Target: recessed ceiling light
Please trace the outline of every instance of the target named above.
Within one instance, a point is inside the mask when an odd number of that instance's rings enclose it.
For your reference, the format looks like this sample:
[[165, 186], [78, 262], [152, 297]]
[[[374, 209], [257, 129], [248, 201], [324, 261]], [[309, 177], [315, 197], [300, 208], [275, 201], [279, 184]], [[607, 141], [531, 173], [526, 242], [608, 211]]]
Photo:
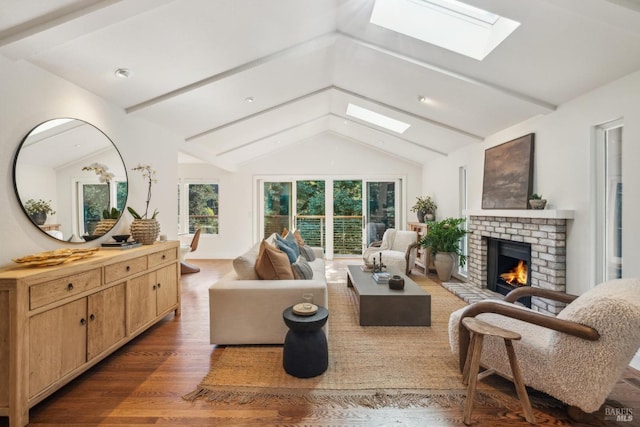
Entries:
[[254, 98], [252, 97], [248, 97], [243, 100], [247, 103], [252, 103], [254, 102]]
[[395, 132], [400, 134], [406, 131], [411, 125], [372, 111], [349, 103], [346, 113], [348, 115], [373, 124]]
[[417, 99], [419, 103], [427, 105], [433, 105], [434, 103], [434, 101], [424, 96], [418, 96]]
[[130, 77], [131, 76], [131, 72], [129, 69], [125, 68], [120, 68], [115, 71], [115, 75], [119, 78], [126, 79]]

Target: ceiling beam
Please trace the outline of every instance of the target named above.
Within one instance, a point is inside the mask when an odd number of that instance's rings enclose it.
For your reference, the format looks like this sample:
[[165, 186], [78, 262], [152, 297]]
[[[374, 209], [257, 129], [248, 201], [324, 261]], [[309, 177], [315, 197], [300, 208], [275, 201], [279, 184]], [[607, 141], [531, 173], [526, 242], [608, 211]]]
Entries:
[[289, 100], [285, 102], [267, 108], [224, 124], [185, 138], [186, 141], [192, 141], [220, 130], [252, 119], [294, 103], [301, 101], [331, 90], [334, 86], [326, 86], [326, 87], [316, 90], [295, 98]]
[[[447, 158], [448, 154], [447, 153], [437, 150], [408, 139], [404, 138], [392, 133], [358, 120], [354, 120], [348, 116], [344, 116], [332, 113], [328, 115], [339, 118], [343, 120], [348, 120], [353, 123], [386, 135], [393, 137], [393, 138], [412, 145], [422, 149], [442, 156]], [[341, 134], [343, 134], [338, 131], [334, 131]], [[366, 141], [360, 141], [366, 144]]]
[[334, 86], [334, 89], [340, 92], [383, 107], [399, 113], [431, 124], [466, 136], [481, 141], [485, 140], [482, 136], [451, 126], [435, 120], [430, 119], [420, 115], [403, 110], [364, 95], [339, 87]]
[[[465, 136], [480, 141], [484, 141], [483, 137], [449, 125], [409, 112], [349, 90], [332, 85], [314, 91], [273, 106], [238, 119], [185, 138], [185, 141], [190, 142], [214, 133], [225, 128], [243, 123], [267, 113], [280, 109], [299, 101], [321, 94], [330, 90], [334, 90], [342, 93], [374, 104], [379, 106], [430, 124]], [[435, 149], [434, 152], [439, 152]]]
[[252, 69], [280, 58], [287, 57], [318, 49], [335, 43], [337, 35], [335, 32], [331, 32], [273, 53], [256, 59], [190, 84], [179, 88], [143, 102], [129, 107], [124, 110], [128, 113], [132, 113], [147, 108], [210, 84], [232, 77], [238, 74]]
[[0, 46], [4, 46], [48, 30], [94, 12], [101, 9], [122, 1], [123, 0], [87, 0], [80, 3], [76, 3], [60, 9], [56, 10], [0, 32]]
[[[378, 128], [363, 122], [353, 120], [348, 117], [339, 115], [332, 113], [327, 113], [296, 124], [261, 137], [241, 144], [220, 152], [215, 155], [217, 156], [221, 156], [247, 147], [260, 142], [264, 140], [301, 127], [327, 117], [335, 117], [344, 120], [348, 120], [361, 126], [392, 137], [403, 142], [410, 144], [428, 152], [437, 154], [446, 157], [446, 153], [442, 152], [390, 133]], [[346, 137], [353, 139], [351, 136], [341, 134], [338, 130], [333, 130], [334, 133], [338, 133]], [[360, 141], [361, 143], [371, 145], [378, 148], [378, 146], [372, 144], [368, 144], [367, 141]], [[390, 150], [384, 150], [386, 151], [393, 152]]]
[[341, 32], [338, 32], [340, 36], [358, 45], [398, 59], [447, 76], [473, 85], [493, 90], [528, 103], [536, 105], [545, 109], [550, 112], [556, 110], [557, 106], [553, 104], [530, 96], [498, 85], [471, 77], [457, 72], [440, 67], [410, 56], [402, 54], [384, 47]]

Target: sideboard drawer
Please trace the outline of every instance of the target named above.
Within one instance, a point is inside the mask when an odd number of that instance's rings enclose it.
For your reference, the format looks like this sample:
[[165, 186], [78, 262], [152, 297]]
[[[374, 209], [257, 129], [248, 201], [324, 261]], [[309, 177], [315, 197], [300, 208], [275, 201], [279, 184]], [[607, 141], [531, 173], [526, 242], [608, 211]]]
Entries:
[[131, 275], [147, 270], [147, 256], [142, 256], [110, 265], [105, 267], [105, 283], [109, 283], [123, 279]]
[[149, 268], [151, 268], [169, 261], [175, 261], [177, 258], [177, 250], [174, 248], [162, 251], [148, 255], [149, 261]]
[[30, 301], [30, 309], [32, 310], [49, 304], [70, 296], [78, 294], [90, 289], [101, 286], [101, 280], [100, 269], [94, 269], [85, 272], [31, 286], [29, 295]]

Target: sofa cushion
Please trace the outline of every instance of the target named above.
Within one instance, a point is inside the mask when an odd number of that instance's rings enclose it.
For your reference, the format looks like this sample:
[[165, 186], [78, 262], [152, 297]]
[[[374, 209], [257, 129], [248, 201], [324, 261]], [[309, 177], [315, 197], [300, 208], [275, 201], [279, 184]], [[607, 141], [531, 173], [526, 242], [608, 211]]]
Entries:
[[295, 279], [300, 280], [312, 280], [314, 273], [312, 268], [303, 256], [300, 256], [291, 266]]
[[258, 277], [263, 280], [281, 280], [294, 279], [293, 273], [291, 267], [288, 256], [283, 252], [263, 241], [260, 246], [259, 253], [255, 266], [255, 270]]
[[309, 246], [307, 245], [302, 245], [304, 246], [300, 246], [300, 253], [307, 261], [311, 262], [315, 260], [316, 258], [314, 250]]

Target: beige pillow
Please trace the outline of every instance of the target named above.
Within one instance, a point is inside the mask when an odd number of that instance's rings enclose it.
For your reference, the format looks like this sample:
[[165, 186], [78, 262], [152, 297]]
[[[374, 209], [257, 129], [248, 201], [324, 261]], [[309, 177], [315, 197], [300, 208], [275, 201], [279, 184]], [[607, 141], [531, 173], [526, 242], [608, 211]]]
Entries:
[[301, 246], [305, 245], [305, 242], [300, 233], [298, 230], [295, 230], [293, 234], [299, 246]]
[[292, 270], [288, 257], [285, 253], [275, 248], [263, 241], [260, 246], [259, 254], [255, 266], [256, 273], [261, 280], [293, 280], [294, 276]]

